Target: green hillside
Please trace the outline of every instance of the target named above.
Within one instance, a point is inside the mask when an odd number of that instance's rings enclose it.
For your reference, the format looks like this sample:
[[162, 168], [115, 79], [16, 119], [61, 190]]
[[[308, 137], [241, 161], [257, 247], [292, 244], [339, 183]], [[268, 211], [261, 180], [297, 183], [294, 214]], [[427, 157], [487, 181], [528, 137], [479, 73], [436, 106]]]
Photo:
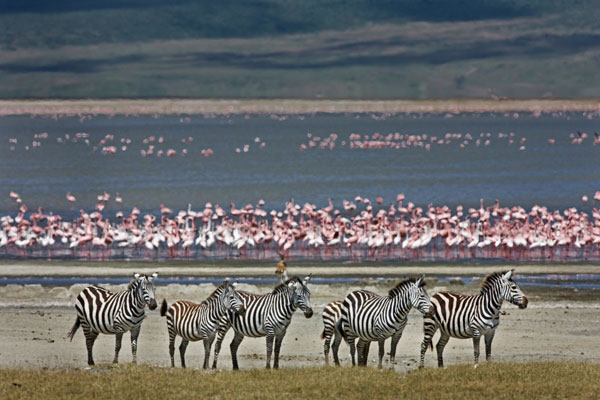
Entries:
[[167, 2], [160, 0], [55, 1], [24, 0], [0, 5], [0, 98], [33, 98], [192, 97], [215, 98], [364, 98], [539, 97], [600, 97], [600, 77], [597, 73], [600, 50], [600, 14], [596, 1], [536, 0], [348, 0], [301, 1], [281, 0], [244, 1], [224, 0], [219, 2], [180, 0]]

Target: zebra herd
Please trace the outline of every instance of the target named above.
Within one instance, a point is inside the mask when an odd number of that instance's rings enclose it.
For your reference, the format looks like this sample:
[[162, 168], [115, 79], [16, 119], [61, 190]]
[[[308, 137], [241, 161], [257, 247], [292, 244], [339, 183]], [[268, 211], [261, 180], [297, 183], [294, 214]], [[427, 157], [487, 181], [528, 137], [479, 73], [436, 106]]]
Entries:
[[[322, 314], [324, 327], [321, 338], [325, 340], [324, 349], [325, 361], [328, 365], [331, 338], [334, 362], [339, 365], [338, 349], [343, 338], [349, 344], [352, 365], [356, 365], [355, 354], [359, 366], [366, 366], [370, 343], [376, 341], [380, 347], [378, 367], [382, 367], [385, 340], [391, 337], [390, 363], [394, 363], [397, 345], [407, 323], [409, 310], [413, 307], [424, 315], [424, 338], [422, 343], [419, 368], [423, 367], [427, 347], [433, 348], [432, 337], [439, 328], [441, 335], [436, 347], [439, 367], [443, 366], [443, 350], [450, 338], [472, 338], [474, 347], [474, 366], [478, 365], [480, 337], [485, 337], [486, 360], [490, 360], [492, 340], [499, 324], [500, 310], [504, 300], [523, 308], [527, 307], [528, 300], [513, 279], [514, 270], [489, 274], [482, 282], [480, 294], [471, 296], [450, 292], [438, 292], [430, 298], [426, 293], [424, 275], [417, 279], [407, 279], [399, 283], [384, 296], [365, 290], [357, 290], [348, 294], [344, 300], [332, 302], [325, 307]], [[233, 370], [238, 370], [237, 351], [244, 337], [266, 337], [266, 368], [270, 368], [273, 355], [273, 368], [278, 368], [281, 345], [294, 313], [298, 308], [310, 319], [313, 313], [310, 301], [310, 275], [302, 279], [295, 277], [282, 282], [269, 293], [259, 295], [239, 290], [227, 279], [220, 285], [200, 304], [187, 301], [177, 301], [169, 305], [164, 299], [159, 314], [166, 317], [171, 364], [174, 368], [175, 337], [181, 336], [180, 353], [181, 365], [185, 368], [185, 352], [190, 341], [203, 341], [205, 352], [203, 367], [208, 368], [212, 343], [216, 340], [212, 367], [216, 368], [222, 342], [229, 329], [233, 329], [234, 337], [230, 345]], [[136, 362], [137, 340], [143, 320], [145, 305], [154, 310], [157, 306], [154, 294], [155, 273], [150, 276], [135, 274], [126, 291], [113, 293], [97, 286], [91, 286], [83, 290], [76, 299], [76, 321], [68, 336], [71, 340], [79, 327], [83, 327], [88, 355], [88, 365], [93, 366], [92, 346], [99, 333], [116, 335], [115, 354], [113, 362], [117, 363], [123, 332], [131, 331], [133, 362]]]

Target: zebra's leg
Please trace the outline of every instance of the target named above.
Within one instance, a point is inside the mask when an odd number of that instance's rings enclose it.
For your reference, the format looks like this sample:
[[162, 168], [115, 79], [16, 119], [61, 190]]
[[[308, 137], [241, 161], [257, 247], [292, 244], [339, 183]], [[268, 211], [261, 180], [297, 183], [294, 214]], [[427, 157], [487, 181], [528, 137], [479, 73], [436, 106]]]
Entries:
[[399, 341], [401, 338], [403, 333], [403, 329], [405, 328], [407, 322], [407, 318], [392, 337], [391, 341], [390, 358], [390, 363], [392, 367], [395, 363], [395, 359], [397, 346]]
[[379, 350], [379, 354], [378, 367], [380, 370], [383, 366], [382, 363], [384, 355], [384, 347], [385, 339], [381, 339], [379, 341], [378, 339]]
[[175, 341], [176, 335], [169, 331], [169, 353], [172, 367], [175, 367], [174, 359], [175, 345]]
[[133, 359], [132, 361], [135, 365], [137, 362], [137, 340], [139, 336], [141, 325], [139, 325], [139, 326], [131, 330], [131, 341], [132, 355]]
[[339, 358], [338, 353], [340, 344], [342, 340], [342, 337], [336, 330], [332, 346], [334, 362], [336, 366], [340, 366]]
[[182, 368], [186, 368], [185, 358], [185, 354], [189, 341], [182, 338], [181, 344], [180, 344], [179, 348], [181, 363]]
[[94, 366], [95, 364], [93, 358], [93, 351], [92, 353], [93, 346], [95, 341], [98, 336], [98, 333], [90, 330], [85, 330], [84, 328], [84, 333], [86, 341], [86, 346], [88, 354], [88, 365], [90, 366]]
[[331, 339], [331, 335], [332, 336], [330, 332], [327, 332], [324, 336], [324, 349], [325, 365], [328, 366], [329, 364], [329, 358], [328, 360], [329, 355]]
[[443, 367], [443, 351], [445, 347], [448, 342], [450, 337], [449, 335], [444, 333], [445, 332], [441, 332], [441, 335], [439, 340], [436, 346], [437, 355], [438, 359], [438, 367]]
[[116, 334], [115, 347], [115, 353], [113, 361], [114, 365], [118, 363], [118, 356], [121, 348], [123, 333], [118, 333]]
[[355, 359], [356, 348], [355, 343], [355, 337], [351, 336], [348, 336], [347, 338], [347, 342], [350, 348], [350, 353], [352, 362], [352, 366], [356, 366]]
[[214, 357], [212, 367], [212, 369], [216, 369], [217, 367], [218, 358], [223, 340], [229, 328], [229, 326], [221, 326], [218, 331], [217, 335], [217, 339], [215, 344]]
[[276, 333], [267, 331], [266, 340], [266, 368], [270, 370], [270, 364], [275, 336], [275, 334]]
[[365, 366], [367, 365], [367, 361], [368, 353], [370, 345], [371, 342], [360, 338], [357, 345], [358, 359], [358, 366]]
[[419, 368], [424, 368], [424, 360], [427, 349], [430, 346], [433, 351], [432, 340], [434, 335], [437, 329], [437, 325], [431, 320], [424, 319], [424, 338], [421, 346], [421, 350]]
[[493, 337], [494, 339], [495, 330], [491, 330], [484, 336], [486, 351], [486, 361], [489, 362], [491, 361], [491, 352]]
[[208, 369], [209, 364], [210, 352], [213, 343], [215, 339], [215, 335], [213, 334], [203, 340], [204, 346], [204, 352], [205, 350], [204, 358], [203, 369]]
[[239, 368], [237, 360], [237, 351], [244, 337], [244, 335], [240, 333], [236, 332], [235, 333], [234, 337], [230, 345], [230, 349], [232, 361], [232, 366], [233, 370], [238, 370]]
[[278, 369], [279, 367], [279, 357], [281, 345], [286, 332], [284, 331], [285, 332], [281, 333], [275, 337], [274, 359], [273, 369]]
[[474, 368], [477, 368], [478, 366], [479, 357], [480, 353], [480, 336], [479, 332], [476, 332], [473, 337], [474, 357]]

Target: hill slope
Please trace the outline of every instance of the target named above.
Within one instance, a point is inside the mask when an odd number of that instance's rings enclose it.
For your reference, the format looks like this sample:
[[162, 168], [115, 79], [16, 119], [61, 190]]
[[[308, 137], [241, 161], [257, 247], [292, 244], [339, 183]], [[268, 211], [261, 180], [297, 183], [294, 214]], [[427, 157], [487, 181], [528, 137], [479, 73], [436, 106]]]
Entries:
[[596, 73], [600, 50], [600, 21], [594, 1], [445, 0], [325, 1], [309, 0], [301, 2], [282, 0], [201, 2], [182, 0], [167, 3], [159, 0], [109, 0], [101, 2], [66, 0], [52, 2], [24, 1], [0, 5], [0, 98], [90, 97], [97, 98], [124, 97], [290, 98], [438, 98], [461, 97], [600, 97], [600, 76]]

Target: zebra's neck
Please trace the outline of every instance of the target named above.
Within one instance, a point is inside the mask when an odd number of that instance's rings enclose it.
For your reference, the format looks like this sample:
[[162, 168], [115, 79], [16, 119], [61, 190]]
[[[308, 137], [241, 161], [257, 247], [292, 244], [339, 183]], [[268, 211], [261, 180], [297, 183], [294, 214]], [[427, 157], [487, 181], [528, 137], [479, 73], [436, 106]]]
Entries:
[[500, 309], [503, 302], [503, 298], [501, 294], [499, 286], [494, 286], [480, 295], [481, 302], [486, 303], [486, 309], [494, 311], [496, 314]]
[[138, 311], [142, 312], [145, 306], [145, 302], [142, 295], [138, 289], [139, 287], [139, 282], [135, 282], [130, 285], [127, 296], [132, 307]]
[[409, 296], [407, 292], [400, 292], [389, 298], [389, 300], [385, 306], [388, 307], [394, 311], [394, 315], [405, 316], [409, 311], [412, 305]]
[[285, 290], [280, 291], [272, 294], [275, 299], [275, 302], [283, 306], [285, 311], [285, 315], [290, 317], [294, 313], [297, 308], [293, 303], [292, 298], [294, 293], [292, 289], [286, 287]]

